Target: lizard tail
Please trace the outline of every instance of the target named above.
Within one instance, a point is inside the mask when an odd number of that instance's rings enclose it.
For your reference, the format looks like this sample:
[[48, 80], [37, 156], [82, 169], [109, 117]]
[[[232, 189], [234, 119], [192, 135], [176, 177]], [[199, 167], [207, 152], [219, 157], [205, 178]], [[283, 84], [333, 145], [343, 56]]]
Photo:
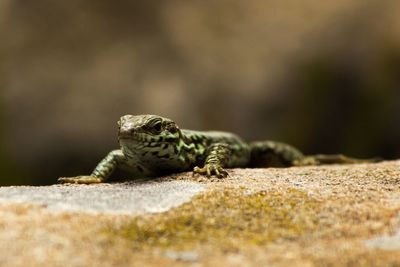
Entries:
[[361, 159], [353, 158], [340, 154], [334, 154], [328, 155], [324, 154], [310, 155], [305, 155], [296, 148], [285, 143], [270, 141], [259, 141], [250, 143], [251, 152], [250, 167], [256, 168], [259, 167], [279, 167], [302, 166], [316, 165], [337, 164], [373, 163], [374, 162], [378, 162], [384, 160], [381, 158]]
[[346, 164], [367, 163], [371, 163], [383, 161], [383, 159], [381, 158], [375, 157], [377, 158], [363, 159], [353, 158], [340, 154], [333, 154], [329, 155], [323, 154], [318, 154], [316, 155], [309, 155], [302, 158], [303, 159], [295, 160], [293, 163], [294, 166], [318, 165], [335, 164]]

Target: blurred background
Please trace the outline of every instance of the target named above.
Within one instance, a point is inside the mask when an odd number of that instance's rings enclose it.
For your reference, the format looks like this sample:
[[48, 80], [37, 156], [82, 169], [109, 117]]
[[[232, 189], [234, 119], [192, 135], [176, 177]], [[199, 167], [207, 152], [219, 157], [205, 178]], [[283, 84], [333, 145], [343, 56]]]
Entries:
[[249, 140], [269, 139], [287, 142], [296, 146], [306, 153], [343, 153], [358, 157], [380, 156], [389, 159], [400, 158], [400, 1], [380, 0], [371, 1], [341, 0], [330, 1], [308, 0], [273, 0], [131, 1], [104, 1], [0, 0], [0, 184], [52, 184], [58, 176], [71, 176], [90, 173], [95, 166], [110, 150], [118, 147], [116, 136], [116, 122], [121, 115], [150, 113], [172, 118], [183, 128], [206, 130], [212, 129], [232, 131]]

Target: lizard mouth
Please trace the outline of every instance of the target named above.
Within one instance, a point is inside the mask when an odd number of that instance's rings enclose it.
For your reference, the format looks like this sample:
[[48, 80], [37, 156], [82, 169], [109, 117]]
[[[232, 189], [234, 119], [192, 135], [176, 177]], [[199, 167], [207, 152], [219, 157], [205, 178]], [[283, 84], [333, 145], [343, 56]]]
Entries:
[[[121, 141], [133, 143], [137, 142], [138, 143], [145, 142], [149, 141], [149, 137], [145, 134], [141, 133], [133, 132], [128, 133], [124, 132], [119, 132], [118, 135], [118, 140]], [[152, 141], [151, 139], [150, 141]]]
[[130, 140], [135, 139], [133, 135], [124, 134], [124, 135], [119, 134], [118, 137], [119, 140], [126, 139], [132, 139]]
[[120, 136], [119, 134], [118, 139], [119, 142], [123, 141], [126, 142], [132, 141], [131, 142], [139, 141], [137, 139], [132, 136]]
[[135, 140], [140, 139], [141, 134], [135, 131], [129, 130], [131, 131], [124, 131], [120, 129], [118, 132], [118, 138], [119, 140], [124, 139]]

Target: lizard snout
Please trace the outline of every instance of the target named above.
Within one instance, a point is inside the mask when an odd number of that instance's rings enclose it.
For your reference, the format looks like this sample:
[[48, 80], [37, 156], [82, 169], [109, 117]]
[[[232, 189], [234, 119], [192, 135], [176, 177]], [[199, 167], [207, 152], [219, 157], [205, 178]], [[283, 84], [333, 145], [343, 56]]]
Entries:
[[128, 127], [123, 125], [119, 130], [118, 135], [120, 138], [127, 137], [132, 137], [135, 133], [136, 132], [134, 127], [129, 127], [128, 125]]

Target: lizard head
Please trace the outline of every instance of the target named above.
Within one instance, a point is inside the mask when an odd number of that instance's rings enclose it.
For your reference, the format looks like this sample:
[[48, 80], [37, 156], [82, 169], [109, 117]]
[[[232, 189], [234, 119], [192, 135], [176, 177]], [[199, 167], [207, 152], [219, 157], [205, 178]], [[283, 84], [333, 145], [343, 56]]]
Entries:
[[156, 150], [165, 147], [169, 144], [174, 144], [178, 143], [182, 135], [180, 130], [176, 123], [170, 119], [155, 115], [126, 115], [121, 117], [118, 123], [118, 139], [123, 151], [129, 154], [141, 153], [144, 150], [149, 151]]

